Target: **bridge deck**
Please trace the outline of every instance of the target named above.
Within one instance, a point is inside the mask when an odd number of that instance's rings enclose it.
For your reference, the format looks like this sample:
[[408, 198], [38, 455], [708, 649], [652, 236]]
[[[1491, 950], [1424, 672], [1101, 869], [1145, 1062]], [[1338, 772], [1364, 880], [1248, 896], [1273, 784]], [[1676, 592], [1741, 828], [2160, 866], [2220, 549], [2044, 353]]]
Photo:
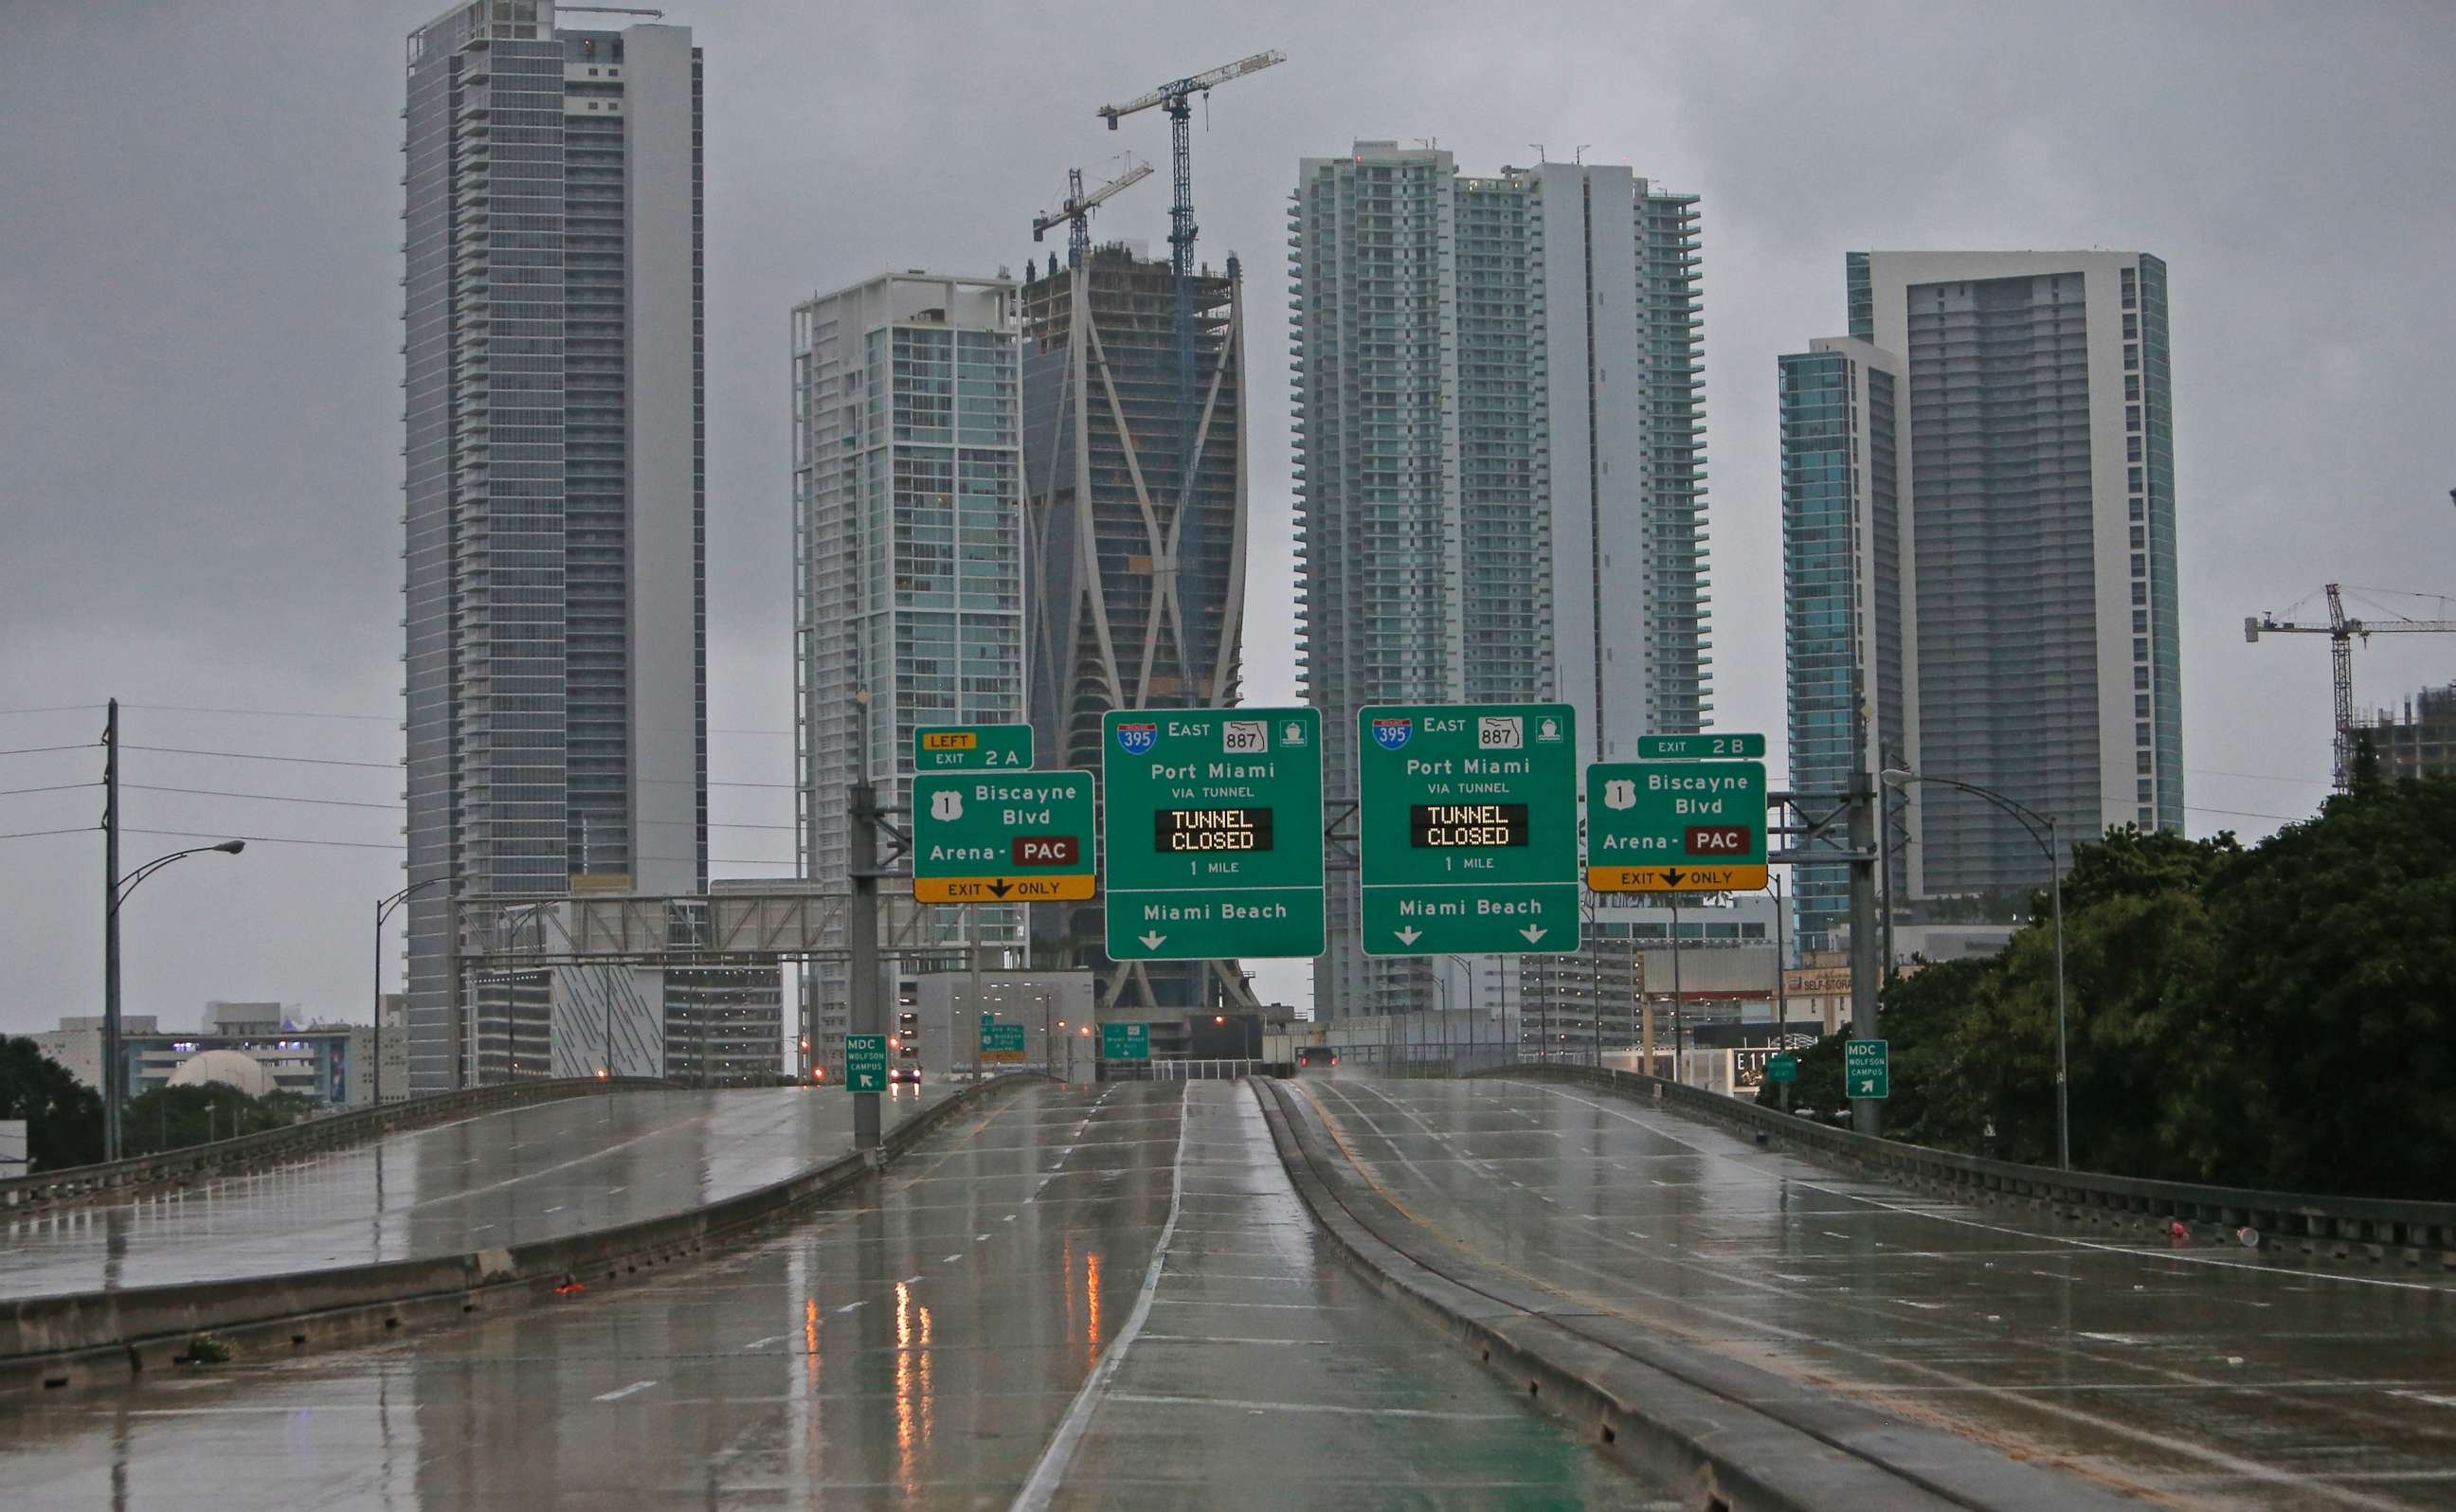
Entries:
[[[215, 1180], [179, 1194], [111, 1206], [83, 1206], [0, 1221], [0, 1298], [261, 1276], [390, 1259], [470, 1253], [667, 1215], [787, 1177], [850, 1148], [850, 1097], [833, 1088], [694, 1092], [628, 1092], [507, 1109], [314, 1156], [277, 1172]], [[898, 1088], [883, 1111], [889, 1125], [945, 1094], [944, 1087]]]
[[2456, 1283], [2396, 1271], [2311, 1269], [2241, 1250], [2131, 1242], [1908, 1193], [1762, 1149], [1720, 1129], [1592, 1090], [1507, 1081], [1388, 1081], [1308, 1073], [1298, 1084], [1351, 1160], [1417, 1223], [1559, 1297], [1563, 1314], [1601, 1310], [1918, 1420], [1950, 1426], [2030, 1459], [2182, 1505], [2413, 1507], [2456, 1501]]
[[645, 1283], [587, 1292], [375, 1350], [140, 1381], [125, 1389], [0, 1404], [10, 1492], [41, 1505], [197, 1505], [466, 1507], [793, 1505], [1320, 1507], [1667, 1506], [1373, 1290], [1323, 1245], [1284, 1177], [1249, 1091], [1230, 1083], [1026, 1089], [964, 1114], [869, 1188], [772, 1239]]

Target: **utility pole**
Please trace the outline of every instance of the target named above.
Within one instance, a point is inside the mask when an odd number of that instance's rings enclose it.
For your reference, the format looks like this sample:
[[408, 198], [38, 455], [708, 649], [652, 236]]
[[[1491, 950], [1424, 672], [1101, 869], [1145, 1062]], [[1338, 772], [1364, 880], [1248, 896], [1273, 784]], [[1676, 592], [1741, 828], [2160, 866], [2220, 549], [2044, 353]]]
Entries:
[[121, 1122], [123, 1080], [119, 924], [119, 850], [121, 813], [119, 803], [119, 730], [117, 700], [108, 700], [105, 745], [105, 959], [103, 1049], [104, 1161], [121, 1159], [123, 1149]]
[[[1852, 1039], [1881, 1038], [1879, 1020], [1874, 840], [1875, 793], [1873, 774], [1868, 770], [1864, 739], [1854, 743], [1856, 753], [1850, 777], [1849, 805], [1850, 888], [1852, 1018]], [[1879, 1135], [1882, 1102], [1876, 1098], [1853, 1098], [1852, 1130], [1872, 1135]]]
[[[866, 777], [850, 787], [849, 847], [849, 897], [847, 922], [849, 974], [849, 1034], [882, 1035], [884, 1015], [879, 985], [878, 923], [879, 881], [876, 790]], [[876, 1092], [854, 1092], [853, 1127], [855, 1150], [876, 1150], [881, 1136], [881, 1094]]]
[[1685, 995], [1682, 984], [1678, 892], [1669, 893], [1671, 921], [1670, 940], [1673, 974], [1674, 1043], [1674, 1081], [1685, 1083]]
[[1776, 907], [1774, 920], [1776, 953], [1774, 982], [1776, 1016], [1776, 1050], [1781, 1049], [1780, 1041], [1787, 1033], [1788, 1013], [1787, 1005], [1787, 980], [1788, 959], [1785, 932], [1785, 909], [1781, 878], [1778, 874], [1770, 879]]

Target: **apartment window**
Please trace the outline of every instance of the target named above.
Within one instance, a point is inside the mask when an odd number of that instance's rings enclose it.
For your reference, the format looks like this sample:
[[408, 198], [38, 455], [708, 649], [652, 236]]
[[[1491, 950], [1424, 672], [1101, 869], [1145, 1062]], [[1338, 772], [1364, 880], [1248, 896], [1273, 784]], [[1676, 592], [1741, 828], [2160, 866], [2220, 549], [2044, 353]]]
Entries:
[[2140, 380], [2137, 374], [2125, 376], [2125, 397], [2127, 400], [2138, 401], [2140, 398]]
[[2148, 627], [2148, 617], [2146, 609], [2135, 609], [2133, 616], [2133, 629], [2136, 635], [2146, 634]]
[[2146, 690], [2149, 686], [2150, 672], [2146, 665], [2136, 665], [2134, 672], [2134, 680], [2136, 690]]
[[2128, 404], [2126, 411], [2126, 419], [2127, 428], [2134, 431], [2140, 430], [2142, 422], [2140, 407], [2137, 404]]
[[2137, 784], [2138, 801], [2142, 804], [2148, 804], [2154, 801], [2154, 782], [2142, 781]]
[[2147, 719], [2150, 715], [2150, 698], [2145, 694], [2136, 695], [2136, 719]]
[[2140, 551], [2145, 549], [2145, 526], [2132, 526], [2130, 532], [2130, 544], [2135, 551]]
[[2142, 521], [2145, 517], [2145, 507], [2143, 500], [2136, 493], [2130, 500], [2129, 511], [2131, 520], [2136, 521]]
[[2146, 578], [2146, 563], [2145, 555], [2135, 553], [2131, 559], [2131, 566], [2132, 574], [2136, 579]]
[[2135, 605], [2144, 605], [2146, 602], [2146, 583], [2136, 581], [2132, 585], [2132, 601]]
[[2153, 774], [2153, 752], [2147, 749], [2140, 749], [2136, 752], [2136, 770], [2139, 775], [2148, 776]]
[[2139, 368], [2139, 345], [2127, 343], [2124, 348], [2124, 366], [2129, 371], [2136, 371]]
[[2146, 663], [2149, 657], [2149, 645], [2146, 638], [2136, 638], [2133, 644], [2133, 652], [2136, 662]]

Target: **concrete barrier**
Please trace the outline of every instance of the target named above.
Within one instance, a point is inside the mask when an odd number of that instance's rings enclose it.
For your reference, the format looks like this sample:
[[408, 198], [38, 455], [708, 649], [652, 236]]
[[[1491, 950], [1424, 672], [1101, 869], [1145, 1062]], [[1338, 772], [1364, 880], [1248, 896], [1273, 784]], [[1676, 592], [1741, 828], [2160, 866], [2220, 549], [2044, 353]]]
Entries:
[[385, 1104], [169, 1152], [0, 1179], [0, 1214], [35, 1210], [86, 1201], [111, 1200], [225, 1176], [249, 1175], [289, 1164], [302, 1157], [463, 1116], [613, 1091], [678, 1090], [674, 1083], [654, 1079], [623, 1077], [519, 1081]]
[[195, 1336], [209, 1335], [239, 1359], [258, 1359], [386, 1338], [412, 1324], [459, 1318], [541, 1292], [578, 1291], [687, 1259], [718, 1242], [850, 1186], [903, 1154], [958, 1112], [996, 1093], [1047, 1078], [1025, 1073], [978, 1082], [906, 1120], [885, 1135], [878, 1152], [848, 1154], [776, 1183], [679, 1214], [518, 1246], [235, 1280], [128, 1289], [0, 1301], [0, 1389], [61, 1389], [119, 1380], [147, 1370], [185, 1363]]
[[2364, 1258], [2456, 1271], [2456, 1202], [2412, 1201], [2272, 1192], [2071, 1171], [1977, 1157], [1871, 1136], [1642, 1073], [1537, 1063], [1516, 1063], [1472, 1072], [1467, 1074], [1577, 1084], [1690, 1114], [1894, 1183], [1980, 1204], [2022, 1204], [2070, 1221], [2114, 1229], [2168, 1232], [2175, 1221], [2204, 1241], [2241, 1245], [2240, 1232], [2251, 1230], [2257, 1249], [2300, 1253], [2315, 1258]]

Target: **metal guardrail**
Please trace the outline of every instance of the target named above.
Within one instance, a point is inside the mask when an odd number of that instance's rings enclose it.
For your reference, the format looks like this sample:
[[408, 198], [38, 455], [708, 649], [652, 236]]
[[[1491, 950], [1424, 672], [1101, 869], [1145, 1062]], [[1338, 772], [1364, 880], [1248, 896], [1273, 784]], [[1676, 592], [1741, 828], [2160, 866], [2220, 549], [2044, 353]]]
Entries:
[[1249, 1076], [1286, 1074], [1294, 1070], [1289, 1063], [1249, 1059], [1158, 1059], [1144, 1061], [1101, 1061], [1100, 1079], [1107, 1081], [1159, 1081], [1235, 1080]]
[[2296, 1249], [2314, 1257], [2364, 1257], [2456, 1271], [2456, 1203], [2273, 1192], [2062, 1170], [1961, 1154], [1863, 1134], [1663, 1079], [1617, 1071], [1517, 1062], [1466, 1074], [1584, 1084], [1706, 1117], [1904, 1185], [1982, 1202], [2023, 1201], [2071, 1219], [2159, 1229], [2177, 1221], [2220, 1226], [2230, 1236], [2252, 1230], [2246, 1242], [2262, 1249]]
[[466, 1114], [614, 1091], [676, 1090], [675, 1084], [657, 1079], [624, 1077], [518, 1081], [389, 1103], [173, 1151], [0, 1179], [0, 1212], [15, 1212], [121, 1195], [136, 1191], [252, 1173], [315, 1154]]
[[0, 1389], [35, 1382], [47, 1390], [126, 1377], [152, 1367], [184, 1362], [180, 1352], [200, 1332], [240, 1347], [241, 1358], [261, 1359], [388, 1338], [407, 1321], [459, 1319], [522, 1289], [571, 1291], [681, 1260], [849, 1186], [906, 1152], [956, 1114], [992, 1094], [1045, 1077], [1013, 1073], [977, 1083], [912, 1114], [885, 1134], [879, 1151], [848, 1153], [782, 1180], [683, 1212], [516, 1246], [245, 1278], [0, 1300]]

